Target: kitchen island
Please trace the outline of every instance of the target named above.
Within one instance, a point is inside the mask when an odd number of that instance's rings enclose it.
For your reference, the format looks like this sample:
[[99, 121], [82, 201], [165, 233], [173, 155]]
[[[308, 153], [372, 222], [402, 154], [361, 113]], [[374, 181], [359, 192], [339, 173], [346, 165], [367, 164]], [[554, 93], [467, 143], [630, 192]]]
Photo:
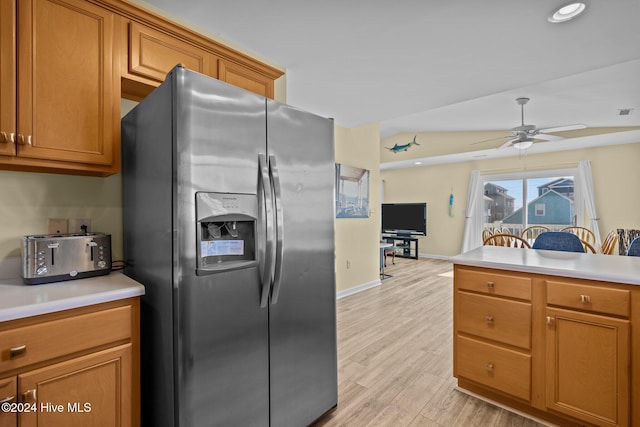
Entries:
[[640, 285], [640, 258], [485, 246], [451, 258], [454, 265], [454, 373], [460, 389], [496, 403], [560, 425], [640, 426]]
[[0, 425], [111, 425], [138, 426], [140, 422], [139, 402], [140, 394], [140, 296], [144, 294], [144, 287], [123, 274], [111, 273], [110, 275], [39, 285], [23, 285], [21, 279], [0, 279], [0, 400], [8, 407], [0, 413]]

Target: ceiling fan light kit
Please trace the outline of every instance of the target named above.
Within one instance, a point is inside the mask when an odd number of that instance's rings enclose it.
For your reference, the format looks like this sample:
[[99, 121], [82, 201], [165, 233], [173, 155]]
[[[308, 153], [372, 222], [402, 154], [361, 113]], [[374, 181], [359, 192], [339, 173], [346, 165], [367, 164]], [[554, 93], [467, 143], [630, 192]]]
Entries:
[[586, 4], [581, 2], [573, 2], [563, 6], [558, 9], [547, 18], [550, 23], [562, 23], [573, 19], [584, 12], [586, 8]]
[[523, 150], [529, 148], [533, 143], [534, 142], [530, 139], [527, 139], [523, 141], [519, 141], [512, 144], [515, 148]]

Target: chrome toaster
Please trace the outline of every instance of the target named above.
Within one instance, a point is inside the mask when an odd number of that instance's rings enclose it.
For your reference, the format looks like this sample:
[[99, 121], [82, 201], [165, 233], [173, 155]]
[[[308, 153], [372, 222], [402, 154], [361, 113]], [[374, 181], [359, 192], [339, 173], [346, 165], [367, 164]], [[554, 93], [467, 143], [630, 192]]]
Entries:
[[111, 235], [99, 233], [82, 233], [78, 234], [31, 235], [22, 237], [22, 276], [25, 284], [40, 284], [109, 274], [112, 266], [111, 257]]

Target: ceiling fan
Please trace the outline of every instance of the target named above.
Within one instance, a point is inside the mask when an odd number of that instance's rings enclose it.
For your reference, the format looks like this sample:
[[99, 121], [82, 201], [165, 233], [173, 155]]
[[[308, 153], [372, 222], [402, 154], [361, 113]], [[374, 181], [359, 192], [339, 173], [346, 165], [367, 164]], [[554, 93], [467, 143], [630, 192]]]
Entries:
[[521, 125], [511, 129], [511, 135], [480, 141], [470, 144], [473, 145], [506, 138], [512, 138], [497, 149], [502, 149], [511, 146], [523, 150], [531, 146], [536, 139], [548, 141], [565, 139], [562, 136], [550, 135], [548, 133], [582, 129], [588, 126], [581, 124], [577, 124], [554, 127], [546, 128], [538, 128], [534, 125], [525, 125], [524, 120], [524, 107], [530, 99], [525, 97], [521, 97], [516, 99], [517, 104], [521, 106]]

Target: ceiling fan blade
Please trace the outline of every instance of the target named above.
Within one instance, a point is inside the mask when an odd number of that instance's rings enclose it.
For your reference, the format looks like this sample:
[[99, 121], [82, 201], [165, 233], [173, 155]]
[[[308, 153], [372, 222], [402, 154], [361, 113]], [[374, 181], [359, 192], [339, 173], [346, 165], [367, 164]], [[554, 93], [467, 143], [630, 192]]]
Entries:
[[546, 141], [554, 141], [566, 139], [564, 137], [553, 135], [538, 133], [536, 133], [533, 137], [534, 139], [538, 139]]
[[537, 132], [542, 133], [549, 133], [565, 131], [583, 129], [587, 128], [587, 126], [583, 124], [572, 124], [574, 125], [569, 125], [554, 127], [539, 129], [538, 128]]
[[506, 138], [512, 138], [512, 135], [506, 135], [504, 136], [490, 139], [474, 142], [468, 145], [474, 145], [498, 140]]

